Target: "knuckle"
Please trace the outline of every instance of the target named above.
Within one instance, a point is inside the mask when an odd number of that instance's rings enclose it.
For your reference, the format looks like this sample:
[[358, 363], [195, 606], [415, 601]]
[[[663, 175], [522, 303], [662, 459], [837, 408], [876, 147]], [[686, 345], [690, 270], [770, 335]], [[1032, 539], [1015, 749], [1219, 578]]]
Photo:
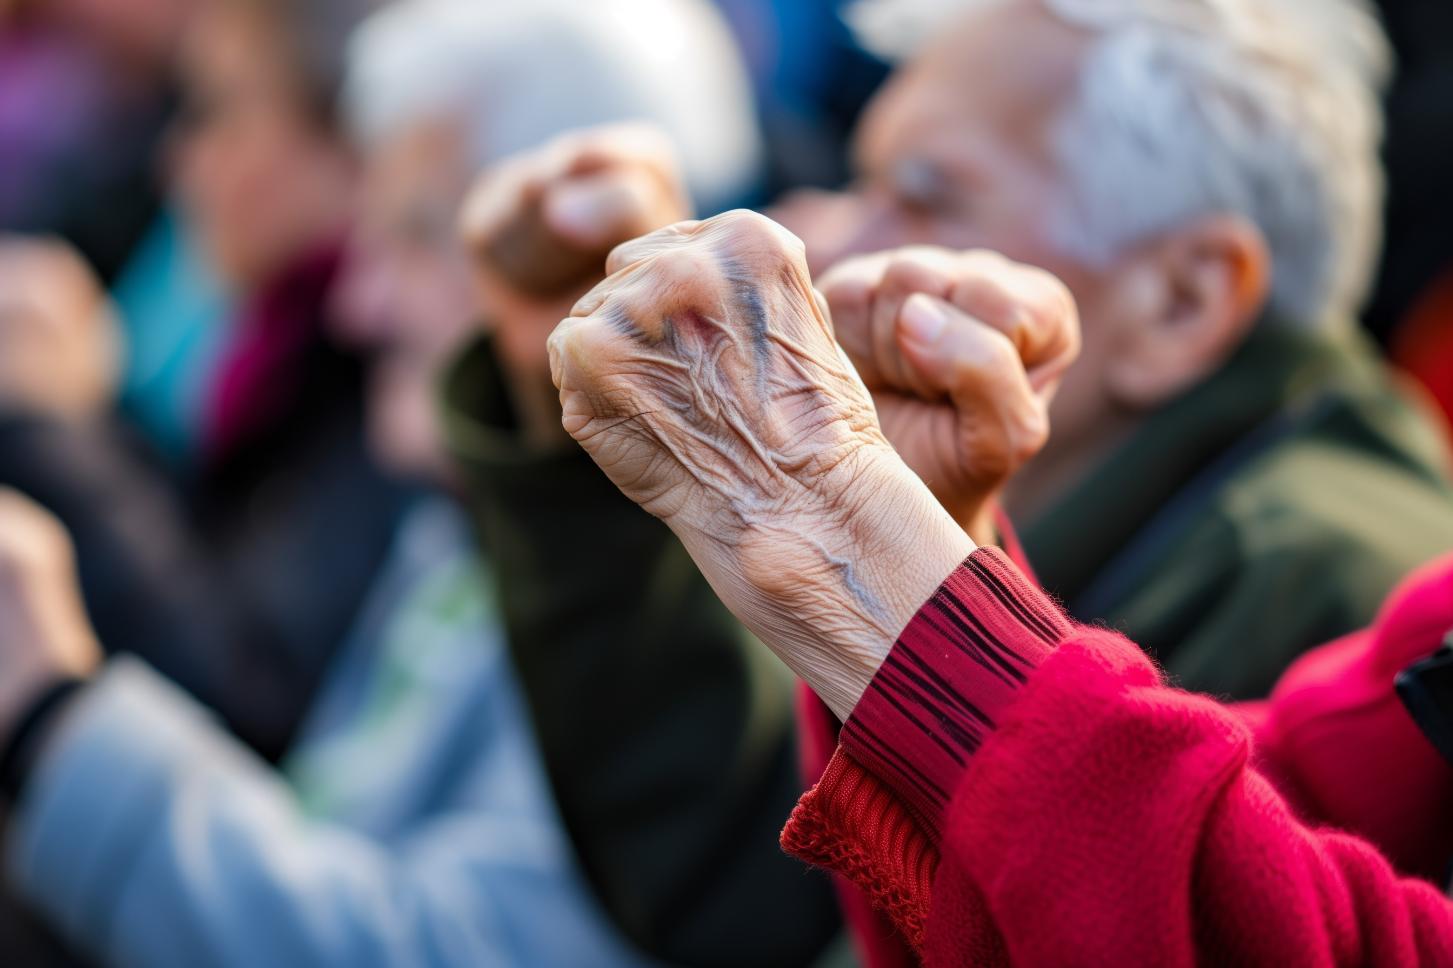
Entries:
[[924, 269], [923, 264], [907, 256], [899, 254], [893, 257], [889, 262], [882, 275], [882, 287], [887, 288], [898, 289], [909, 288], [922, 276]]
[[1041, 267], [1023, 266], [1022, 270], [1026, 278], [1028, 291], [1032, 293], [1032, 299], [1040, 315], [1048, 320], [1059, 320], [1073, 317], [1076, 311], [1074, 298], [1067, 285], [1057, 276]]
[[1079, 355], [1082, 337], [1076, 301], [1068, 287], [1059, 278], [1044, 270], [1033, 269], [1031, 294], [1023, 311], [1037, 334], [1036, 364], [1051, 362], [1065, 367]]
[[865, 310], [870, 300], [872, 291], [872, 280], [858, 266], [845, 263], [832, 270], [820, 280], [818, 287], [833, 313], [847, 313], [858, 314]]
[[608, 305], [605, 312], [568, 321], [552, 334], [548, 344], [549, 351], [552, 355], [552, 367], [557, 369], [563, 378], [567, 368], [575, 379], [584, 381], [589, 385], [573, 387], [576, 389], [589, 389], [611, 383], [618, 374], [618, 368], [614, 366], [613, 335]]
[[658, 286], [676, 288], [694, 288], [712, 276], [710, 254], [699, 246], [689, 243], [660, 250], [649, 259], [648, 271], [652, 282]]
[[946, 252], [929, 247], [912, 247], [892, 253], [883, 270], [880, 285], [883, 290], [902, 293], [925, 292], [941, 295], [948, 287]]
[[604, 268], [608, 277], [647, 259], [651, 253], [654, 240], [652, 234], [617, 244], [607, 255]]
[[726, 241], [734, 255], [778, 263], [791, 260], [802, 260], [805, 254], [803, 243], [794, 235], [766, 216], [746, 210], [734, 210], [719, 215], [704, 224]]
[[969, 268], [984, 271], [999, 272], [1012, 263], [1006, 256], [995, 250], [984, 248], [974, 248], [962, 251], [961, 264]]
[[996, 303], [1009, 301], [1013, 278], [1012, 271], [1005, 260], [992, 253], [988, 253], [992, 258], [979, 258], [976, 254], [961, 261], [954, 269], [954, 283], [957, 290], [980, 302]]

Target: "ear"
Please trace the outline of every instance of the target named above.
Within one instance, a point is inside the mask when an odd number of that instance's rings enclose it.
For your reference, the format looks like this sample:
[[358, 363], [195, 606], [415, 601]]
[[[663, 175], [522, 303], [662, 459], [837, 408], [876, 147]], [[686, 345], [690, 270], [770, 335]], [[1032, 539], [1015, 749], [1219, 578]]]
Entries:
[[1120, 405], [1133, 410], [1151, 409], [1181, 394], [1220, 368], [1241, 345], [1260, 316], [1267, 297], [1271, 267], [1267, 243], [1257, 227], [1241, 216], [1217, 215], [1199, 219], [1138, 249], [1126, 270], [1136, 311], [1124, 314], [1106, 370], [1107, 390]]

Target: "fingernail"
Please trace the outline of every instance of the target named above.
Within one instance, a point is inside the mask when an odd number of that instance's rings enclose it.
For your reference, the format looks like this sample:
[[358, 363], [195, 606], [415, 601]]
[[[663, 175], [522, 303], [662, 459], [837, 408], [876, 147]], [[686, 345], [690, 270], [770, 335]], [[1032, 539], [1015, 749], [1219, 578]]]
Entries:
[[920, 345], [931, 346], [937, 341], [948, 321], [947, 316], [938, 301], [927, 295], [920, 293], [912, 295], [905, 303], [902, 312], [902, 323], [909, 338]]

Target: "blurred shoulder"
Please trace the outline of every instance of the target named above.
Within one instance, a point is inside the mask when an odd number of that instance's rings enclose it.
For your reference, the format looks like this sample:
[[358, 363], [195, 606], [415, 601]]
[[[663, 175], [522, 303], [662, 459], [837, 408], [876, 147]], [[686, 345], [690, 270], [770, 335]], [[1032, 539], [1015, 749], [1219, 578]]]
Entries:
[[1315, 438], [1290, 442], [1261, 458], [1228, 483], [1214, 503], [1212, 517], [1225, 537], [1233, 541], [1241, 560], [1276, 559], [1284, 564], [1298, 559], [1322, 577], [1400, 574], [1453, 548], [1453, 489], [1442, 475], [1411, 459], [1342, 441]]

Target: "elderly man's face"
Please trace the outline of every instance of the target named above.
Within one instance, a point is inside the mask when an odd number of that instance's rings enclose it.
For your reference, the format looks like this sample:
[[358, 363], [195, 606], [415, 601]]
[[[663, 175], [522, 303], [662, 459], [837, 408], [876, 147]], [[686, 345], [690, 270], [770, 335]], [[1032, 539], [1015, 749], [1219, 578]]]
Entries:
[[424, 123], [403, 130], [373, 151], [367, 162], [360, 217], [335, 297], [338, 336], [372, 354], [369, 422], [375, 455], [399, 472], [431, 474], [443, 461], [433, 410], [433, 389], [439, 370], [472, 329], [475, 301], [470, 266], [456, 229], [457, 210], [468, 185], [469, 171], [457, 132], [449, 125]]
[[989, 247], [1010, 253], [1044, 255], [1045, 225], [1061, 193], [1060, 173], [1046, 138], [1077, 78], [1081, 41], [1074, 33], [1024, 4], [993, 7], [957, 21], [952, 32], [902, 68], [870, 107], [859, 129], [856, 146], [858, 217], [853, 233], [839, 242], [846, 251], [867, 252], [905, 244], [930, 243], [955, 248]]
[[801, 220], [785, 215], [786, 224], [804, 237], [815, 274], [845, 256], [909, 244], [933, 244], [962, 249], [985, 247], [1056, 273], [1069, 285], [1079, 303], [1084, 327], [1084, 353], [1062, 387], [1053, 416], [1055, 439], [1062, 440], [1085, 429], [1103, 404], [1096, 373], [1105, 349], [1096, 338], [1101, 318], [1122, 311], [1119, 295], [1124, 286], [1114, 272], [1096, 272], [1065, 258], [1053, 243], [1049, 226], [1065, 199], [1065, 181], [1051, 136], [1078, 83], [1086, 38], [1029, 3], [1009, 2], [967, 15], [898, 72], [870, 106], [859, 129], [856, 150], [860, 179], [848, 196], [822, 201]]

